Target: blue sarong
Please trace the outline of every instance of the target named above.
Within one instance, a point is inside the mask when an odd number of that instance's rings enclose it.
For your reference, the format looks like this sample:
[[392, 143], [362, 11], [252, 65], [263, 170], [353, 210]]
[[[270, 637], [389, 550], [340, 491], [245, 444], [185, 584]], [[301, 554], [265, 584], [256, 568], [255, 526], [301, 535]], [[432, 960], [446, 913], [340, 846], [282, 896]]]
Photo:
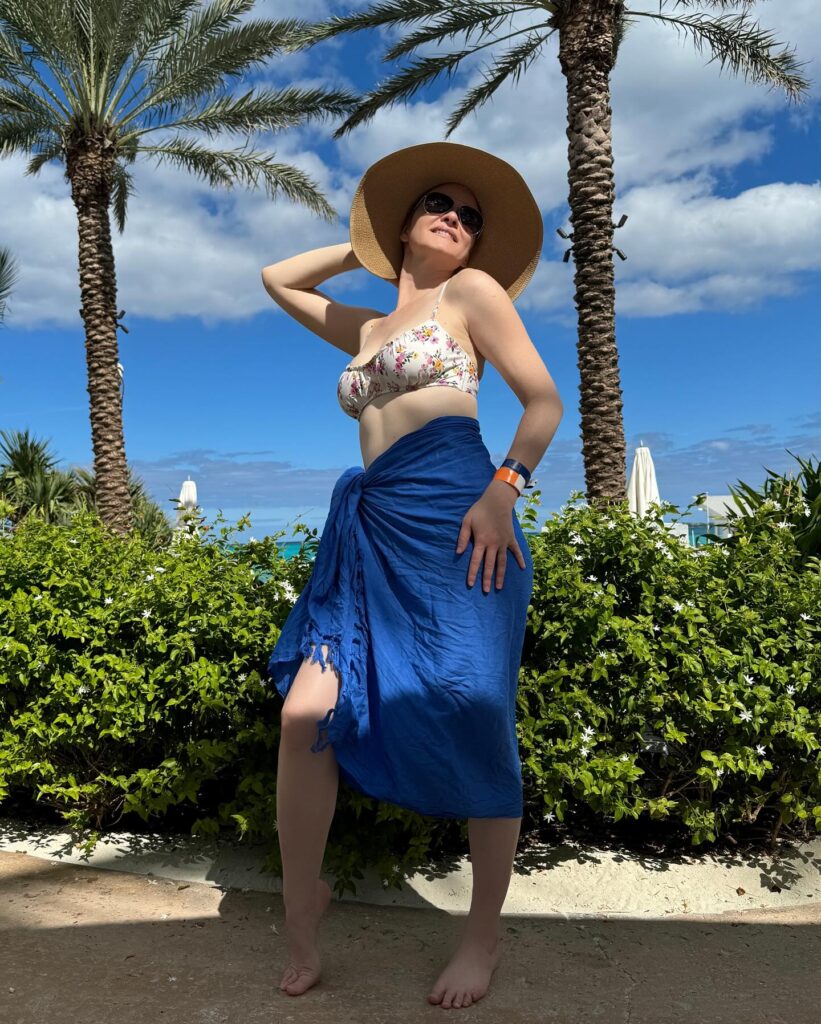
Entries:
[[361, 793], [435, 818], [521, 817], [523, 809], [521, 766], [516, 731], [516, 694], [533, 572], [531, 553], [515, 511], [511, 510], [513, 529], [527, 566], [523, 570], [509, 548], [503, 587], [483, 592], [481, 566], [471, 588], [466, 581], [474, 545], [472, 535], [460, 556], [455, 550], [464, 514], [481, 496], [496, 472], [475, 417], [444, 414], [399, 438], [367, 466], [347, 468], [336, 481], [311, 576], [287, 617], [267, 667], [270, 677], [284, 699], [305, 656], [327, 668], [320, 644], [328, 644], [328, 661], [341, 680], [338, 702], [318, 724], [317, 740], [310, 750], [318, 752], [331, 743], [343, 781]]

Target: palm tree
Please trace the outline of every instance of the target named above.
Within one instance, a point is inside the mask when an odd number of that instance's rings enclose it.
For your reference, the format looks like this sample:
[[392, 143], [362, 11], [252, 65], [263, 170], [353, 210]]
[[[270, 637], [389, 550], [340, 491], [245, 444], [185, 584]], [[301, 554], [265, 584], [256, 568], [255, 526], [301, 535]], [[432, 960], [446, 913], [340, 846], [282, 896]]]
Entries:
[[[51, 449], [50, 442], [32, 437], [27, 430], [0, 431], [0, 532], [5, 530], [5, 521], [18, 522], [29, 515], [57, 524], [67, 525], [79, 510], [95, 511], [98, 504], [98, 488], [94, 472], [79, 466], [65, 471], [58, 468], [58, 459]], [[166, 547], [172, 539], [172, 528], [168, 517], [159, 505], [151, 499], [142, 480], [128, 467], [128, 487], [135, 529], [152, 548]]]
[[70, 474], [57, 469], [57, 458], [50, 449], [49, 442], [32, 437], [27, 429], [23, 431], [0, 431], [0, 498], [9, 503], [13, 510], [12, 519], [19, 520], [31, 512], [38, 514], [47, 521], [54, 521], [58, 514], [69, 506], [74, 499], [74, 484]]
[[[380, 109], [406, 99], [444, 72], [451, 76], [477, 52], [516, 39], [508, 49], [495, 55], [481, 82], [468, 91], [447, 121], [445, 139], [510, 77], [513, 82], [541, 55], [549, 38], [557, 33], [559, 64], [566, 79], [569, 200], [575, 270], [575, 301], [578, 319], [578, 363], [580, 374], [580, 411], [587, 499], [601, 504], [626, 500], [626, 457], [614, 308], [613, 217], [614, 191], [609, 77], [626, 30], [643, 17], [689, 32], [698, 48], [705, 42], [716, 58], [756, 80], [779, 86], [794, 100], [809, 86], [790, 52], [775, 53], [771, 35], [748, 23], [748, 10], [756, 0], [700, 0], [701, 5], [724, 10], [744, 4], [745, 12], [711, 18], [699, 12], [675, 17], [661, 13], [668, 0], [659, 0], [659, 12], [628, 10], [622, 0], [423, 0], [382, 0], [361, 11], [312, 25], [300, 41], [302, 48], [343, 33], [423, 23], [390, 46], [382, 56], [383, 62], [401, 60], [419, 47], [442, 43], [449, 38], [476, 36], [476, 44], [417, 58], [366, 94], [332, 136], [336, 139], [372, 118]], [[528, 106], [525, 130], [533, 133], [539, 114]], [[699, 0], [675, 0], [680, 7], [696, 7]], [[516, 28], [516, 16], [521, 14], [522, 24]], [[505, 35], [497, 31], [507, 22]]]
[[[0, 0], [0, 157], [18, 152], [31, 157], [26, 173], [33, 174], [52, 159], [62, 162], [78, 216], [81, 316], [84, 322], [93, 455], [101, 519], [120, 534], [132, 527], [119, 386], [117, 330], [124, 313], [117, 310], [116, 280], [109, 215], [111, 209], [119, 232], [124, 231], [127, 203], [135, 188], [128, 168], [140, 154], [184, 168], [215, 186], [263, 186], [272, 200], [283, 195], [332, 222], [337, 214], [303, 171], [250, 148], [250, 132], [279, 130], [352, 109], [354, 96], [339, 90], [282, 88], [227, 93], [227, 82], [291, 49], [306, 25], [296, 20], [240, 20], [255, 4], [250, 0], [155, 0]], [[239, 149], [211, 149], [196, 136], [220, 133], [244, 137]]]
[[0, 325], [4, 321], [7, 309], [8, 298], [17, 276], [17, 268], [9, 250], [5, 248], [0, 248]]

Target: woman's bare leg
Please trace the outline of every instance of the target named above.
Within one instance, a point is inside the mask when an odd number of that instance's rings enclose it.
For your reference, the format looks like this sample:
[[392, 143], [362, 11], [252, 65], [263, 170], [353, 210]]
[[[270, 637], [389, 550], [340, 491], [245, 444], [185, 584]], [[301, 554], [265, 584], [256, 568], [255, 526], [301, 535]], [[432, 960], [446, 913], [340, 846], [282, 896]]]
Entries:
[[459, 946], [428, 996], [429, 1002], [448, 1008], [466, 1007], [484, 996], [500, 956], [500, 915], [508, 889], [520, 832], [521, 818], [469, 818], [468, 822], [473, 878], [471, 907]]
[[315, 984], [320, 978], [320, 961], [316, 944], [319, 921], [332, 897], [330, 887], [319, 878], [328, 835], [335, 810], [338, 788], [338, 768], [332, 745], [319, 752], [310, 751], [317, 734], [317, 724], [338, 701], [339, 677], [329, 664], [324, 671], [321, 664], [305, 658], [296, 674], [282, 709], [277, 776], [277, 829], [283, 869], [283, 888], [288, 946], [288, 959], [279, 988], [290, 995], [299, 995]]

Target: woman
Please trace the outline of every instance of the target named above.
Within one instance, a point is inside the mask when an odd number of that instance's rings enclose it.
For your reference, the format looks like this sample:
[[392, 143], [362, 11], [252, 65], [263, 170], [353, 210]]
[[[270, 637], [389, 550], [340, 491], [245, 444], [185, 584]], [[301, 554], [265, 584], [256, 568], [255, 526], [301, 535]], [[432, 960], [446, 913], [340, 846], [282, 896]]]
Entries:
[[[474, 882], [471, 908], [462, 942], [427, 997], [445, 1008], [468, 1006], [485, 995], [499, 956], [499, 916], [508, 888], [522, 815], [522, 783], [515, 724], [515, 700], [527, 609], [532, 589], [532, 560], [513, 506], [554, 434], [563, 410], [555, 386], [512, 304], [534, 272], [543, 238], [540, 212], [524, 181], [510, 165], [483, 150], [439, 141], [399, 150], [370, 167], [358, 185], [350, 216], [351, 242], [303, 253], [263, 269], [263, 283], [274, 300], [300, 323], [351, 357], [340, 378], [336, 395], [344, 412], [359, 421], [363, 466], [347, 469], [336, 483], [311, 578], [291, 611], [269, 662], [269, 673], [284, 699], [277, 783], [277, 824], [282, 860], [289, 958], [279, 988], [293, 996], [319, 981], [318, 925], [332, 892], [319, 876], [340, 778], [367, 795], [432, 816], [467, 818]], [[507, 458], [497, 471], [479, 433], [476, 394], [488, 359], [526, 408]], [[342, 305], [316, 289], [317, 284], [338, 273], [362, 266], [398, 286], [394, 312]]]

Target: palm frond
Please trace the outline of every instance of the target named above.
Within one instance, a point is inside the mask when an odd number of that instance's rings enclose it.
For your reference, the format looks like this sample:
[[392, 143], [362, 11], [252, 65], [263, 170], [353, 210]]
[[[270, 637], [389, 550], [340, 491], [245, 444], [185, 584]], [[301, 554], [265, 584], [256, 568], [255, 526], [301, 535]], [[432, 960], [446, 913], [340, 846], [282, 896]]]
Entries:
[[42, 166], [54, 159], [63, 160], [65, 153], [64, 145], [61, 139], [55, 139], [49, 144], [43, 144], [40, 149], [26, 166], [25, 175], [34, 175], [38, 173]]
[[151, 62], [167, 44], [168, 37], [181, 31], [189, 12], [200, 4], [201, 0], [152, 0], [151, 4], [140, 0], [125, 0], [119, 30], [112, 43], [112, 66], [117, 67], [125, 66], [125, 71], [117, 88], [112, 84], [111, 99], [102, 119], [107, 122], [113, 119], [113, 114], [136, 78], [145, 71], [145, 61]]
[[0, 470], [19, 476], [25, 476], [37, 470], [48, 472], [56, 467], [58, 459], [50, 450], [50, 441], [34, 438], [27, 429], [22, 431], [14, 430], [8, 431], [0, 430]]
[[[160, 103], [177, 102], [203, 98], [224, 87], [226, 78], [239, 77], [253, 66], [263, 66], [270, 57], [285, 50], [303, 23], [291, 19], [286, 21], [249, 21], [226, 30], [217, 36], [208, 35], [202, 39], [195, 36], [188, 46], [170, 46], [171, 55], [165, 54], [158, 58], [147, 74], [142, 97], [136, 106], [122, 112], [117, 120], [124, 125]], [[228, 0], [216, 0], [218, 4]]]
[[[56, 116], [70, 117], [70, 111], [50, 86], [45, 83], [35, 68], [30, 56], [25, 53], [17, 39], [7, 31], [0, 29], [0, 82], [7, 82], [21, 98], [26, 97], [33, 102], [49, 107]], [[0, 1], [0, 23], [2, 23], [2, 6]], [[36, 85], [39, 92], [32, 88], [32, 84]]]
[[482, 83], [470, 89], [454, 112], [449, 116], [446, 127], [445, 138], [449, 137], [465, 117], [491, 98], [498, 88], [510, 77], [516, 83], [522, 73], [538, 56], [542, 46], [556, 30], [554, 29], [543, 35], [534, 32], [517, 46], [512, 48], [496, 60], [489, 72], [485, 73]]
[[[321, 119], [346, 113], [356, 105], [358, 98], [352, 93], [339, 90], [330, 92], [321, 89], [303, 90], [290, 87], [281, 90], [261, 92], [250, 91], [242, 96], [218, 97], [202, 110], [189, 112], [173, 121], [163, 120], [163, 128], [205, 131], [209, 135], [225, 131], [246, 133], [263, 129], [274, 131], [296, 126], [311, 118]], [[138, 137], [155, 129], [150, 127], [129, 132], [124, 138]]]
[[221, 186], [230, 190], [237, 180], [249, 187], [255, 187], [261, 182], [270, 198], [275, 199], [282, 193], [295, 202], [299, 202], [329, 221], [334, 221], [338, 215], [318, 190], [317, 186], [304, 172], [290, 165], [275, 162], [267, 155], [243, 150], [219, 151], [210, 150], [189, 139], [178, 138], [158, 146], [140, 146], [140, 152], [157, 157], [160, 162], [167, 161], [205, 179], [211, 186]]
[[0, 248], [0, 323], [4, 319], [7, 309], [8, 300], [17, 278], [18, 269], [17, 264], [9, 250], [5, 248]]
[[16, 88], [8, 88], [4, 86], [0, 86], [0, 115], [7, 114], [15, 114], [29, 111], [34, 107], [39, 106], [39, 97], [33, 100], [23, 92]]
[[[695, 4], [701, 7], [705, 6], [727, 10], [741, 6], [752, 7], [763, 0], [672, 0], [675, 6], [691, 6]], [[660, 0], [660, 7], [669, 2], [671, 0]]]
[[[714, 53], [707, 64], [719, 59], [722, 70], [727, 63], [734, 72], [740, 72], [756, 82], [770, 82], [774, 87], [781, 86], [786, 91], [789, 99], [798, 99], [809, 87], [810, 81], [797, 72], [807, 63], [794, 60], [795, 47], [773, 54], [772, 50], [777, 44], [771, 31], [760, 29], [759, 24], [749, 25], [749, 12], [745, 10], [741, 13], [724, 15], [714, 19], [702, 14], [680, 17], [667, 16], [659, 13], [631, 11], [626, 17], [633, 18], [643, 17], [669, 24], [690, 34], [699, 53], [705, 42]], [[715, 5], [721, 5], [721, 0], [712, 0]], [[692, 0], [677, 0], [678, 4]]]
[[352, 129], [374, 117], [379, 110], [386, 106], [390, 106], [413, 95], [422, 87], [444, 73], [450, 78], [458, 68], [461, 61], [474, 52], [469, 49], [450, 53], [420, 58], [390, 78], [379, 84], [376, 89], [365, 95], [346, 121], [333, 133], [332, 138], [339, 138]]
[[385, 62], [396, 60], [421, 46], [464, 34], [465, 42], [469, 41], [474, 32], [479, 40], [489, 35], [505, 21], [512, 22], [516, 4], [482, 3], [471, 2], [463, 4], [448, 6], [443, 16], [404, 36], [383, 54], [381, 59]]
[[[302, 49], [341, 34], [393, 25], [410, 24], [440, 14], [447, 14], [453, 7], [452, 0], [384, 0], [354, 13], [342, 16], [335, 15], [322, 22], [306, 25], [294, 38], [291, 45], [293, 49]], [[465, 0], [464, 4], [465, 9], [483, 6], [471, 0]]]
[[35, 110], [30, 110], [25, 112], [0, 116], [0, 158], [16, 152], [23, 154], [52, 148], [55, 142], [55, 135], [51, 120]]
[[[47, 0], [0, 0], [0, 24], [19, 40], [24, 40], [27, 49], [26, 63], [30, 71], [38, 58], [46, 66], [69, 102], [64, 106], [75, 109], [82, 109], [82, 91], [76, 87], [79, 69], [72, 66], [70, 56], [74, 48], [74, 42], [68, 32], [66, 24], [66, 13], [63, 5], [51, 3]], [[37, 86], [56, 100], [53, 90], [38, 76]]]
[[136, 193], [133, 176], [118, 160], [112, 168], [112, 204], [115, 223], [121, 235], [125, 227], [127, 208], [127, 200]]

